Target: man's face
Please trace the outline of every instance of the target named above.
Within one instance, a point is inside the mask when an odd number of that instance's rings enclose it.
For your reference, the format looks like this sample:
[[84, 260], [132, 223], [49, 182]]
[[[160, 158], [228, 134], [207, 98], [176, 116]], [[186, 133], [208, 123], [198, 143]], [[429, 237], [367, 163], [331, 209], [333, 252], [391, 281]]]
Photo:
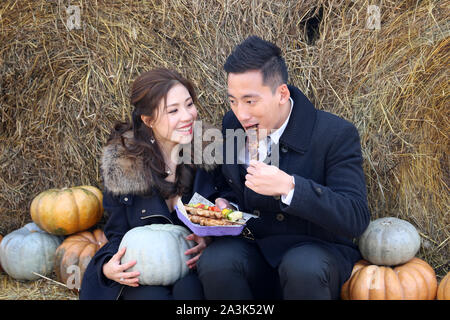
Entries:
[[287, 85], [280, 85], [273, 94], [271, 87], [263, 84], [263, 78], [262, 73], [258, 70], [253, 71], [248, 71], [244, 73], [228, 73], [228, 97], [232, 110], [243, 127], [245, 131], [256, 126], [264, 136], [270, 133], [271, 129], [277, 129], [282, 124], [280, 110], [280, 106], [287, 101], [283, 96], [281, 87]]

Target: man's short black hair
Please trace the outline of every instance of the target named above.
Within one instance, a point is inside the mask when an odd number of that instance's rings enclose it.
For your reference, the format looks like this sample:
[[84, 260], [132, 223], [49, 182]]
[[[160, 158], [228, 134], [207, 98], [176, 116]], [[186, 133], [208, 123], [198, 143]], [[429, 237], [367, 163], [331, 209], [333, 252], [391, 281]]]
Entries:
[[282, 84], [287, 84], [288, 78], [288, 74], [286, 64], [281, 54], [281, 49], [273, 43], [264, 40], [256, 36], [250, 36], [241, 43], [237, 45], [227, 59], [224, 65], [224, 69], [227, 73], [242, 73], [253, 70], [258, 70], [262, 72], [264, 85], [266, 85], [272, 88], [272, 92], [275, 92], [276, 88]]

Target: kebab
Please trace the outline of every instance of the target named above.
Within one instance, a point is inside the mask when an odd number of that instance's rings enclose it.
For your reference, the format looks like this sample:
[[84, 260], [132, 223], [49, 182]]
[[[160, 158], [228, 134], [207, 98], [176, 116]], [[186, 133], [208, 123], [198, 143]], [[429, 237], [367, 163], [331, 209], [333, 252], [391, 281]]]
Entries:
[[259, 157], [259, 137], [258, 126], [256, 125], [254, 126], [253, 126], [247, 130], [248, 144], [249, 156], [249, 160], [254, 160], [258, 161]]
[[237, 225], [242, 224], [237, 221], [243, 218], [243, 213], [239, 211], [235, 211], [231, 209], [227, 208], [223, 209], [222, 210], [215, 206], [208, 206], [200, 203], [198, 204], [190, 204], [184, 206], [191, 222], [199, 224], [203, 226], [216, 226], [233, 225]]

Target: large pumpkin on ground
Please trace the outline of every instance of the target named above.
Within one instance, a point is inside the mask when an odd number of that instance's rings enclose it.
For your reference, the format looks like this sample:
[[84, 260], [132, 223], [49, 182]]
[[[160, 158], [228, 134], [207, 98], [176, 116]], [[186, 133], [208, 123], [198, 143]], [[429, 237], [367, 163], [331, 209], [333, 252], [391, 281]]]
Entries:
[[355, 264], [350, 279], [345, 282], [341, 291], [341, 297], [345, 300], [431, 300], [435, 299], [437, 290], [437, 281], [435, 273], [432, 267], [424, 261], [418, 258], [413, 258], [408, 262], [394, 268], [369, 264], [369, 261], [361, 260]]
[[121, 260], [121, 264], [134, 260], [138, 261], [135, 265], [126, 271], [140, 271], [139, 283], [143, 285], [172, 285], [174, 282], [183, 277], [190, 271], [185, 262], [191, 258], [183, 253], [194, 245], [193, 241], [188, 241], [184, 238], [191, 233], [183, 226], [168, 224], [153, 224], [140, 227], [133, 228], [124, 235], [119, 248], [126, 247], [126, 251]]
[[450, 300], [450, 271], [441, 281], [438, 288], [437, 297], [438, 300]]
[[19, 280], [35, 280], [40, 277], [32, 272], [45, 276], [50, 274], [54, 267], [54, 261], [56, 248], [60, 245], [61, 241], [60, 237], [49, 234], [41, 229], [34, 223], [29, 223], [23, 227], [10, 233], [4, 237], [0, 245], [0, 258], [4, 271], [13, 278]]
[[371, 263], [376, 265], [393, 266], [405, 263], [415, 257], [420, 247], [421, 242], [420, 237], [415, 227], [407, 221], [392, 217], [387, 217], [371, 221], [369, 225], [359, 239], [358, 245], [363, 258]]
[[72, 285], [67, 282], [75, 272], [79, 272], [76, 276], [79, 281], [78, 285], [81, 285], [81, 281], [83, 278], [84, 273], [90, 261], [97, 251], [108, 241], [105, 236], [102, 230], [97, 229], [92, 232], [86, 231], [77, 233], [66, 238], [60, 246], [56, 249], [55, 266], [55, 272], [58, 280], [67, 285]]
[[51, 234], [60, 235], [67, 235], [86, 230], [96, 224], [101, 219], [103, 212], [103, 208], [102, 204], [103, 198], [101, 191], [97, 188], [92, 186], [79, 186], [79, 187], [56, 189], [52, 189], [42, 192], [33, 199], [30, 209], [32, 220], [44, 230]]

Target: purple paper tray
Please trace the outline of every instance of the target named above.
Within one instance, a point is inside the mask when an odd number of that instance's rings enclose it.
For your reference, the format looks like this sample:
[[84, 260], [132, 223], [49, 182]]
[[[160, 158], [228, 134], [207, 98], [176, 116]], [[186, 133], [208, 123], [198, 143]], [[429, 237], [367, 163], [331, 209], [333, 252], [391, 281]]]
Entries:
[[246, 225], [230, 226], [202, 226], [193, 223], [179, 210], [177, 206], [175, 206], [178, 218], [195, 234], [199, 236], [224, 236], [228, 235], [235, 236], [240, 235]]

